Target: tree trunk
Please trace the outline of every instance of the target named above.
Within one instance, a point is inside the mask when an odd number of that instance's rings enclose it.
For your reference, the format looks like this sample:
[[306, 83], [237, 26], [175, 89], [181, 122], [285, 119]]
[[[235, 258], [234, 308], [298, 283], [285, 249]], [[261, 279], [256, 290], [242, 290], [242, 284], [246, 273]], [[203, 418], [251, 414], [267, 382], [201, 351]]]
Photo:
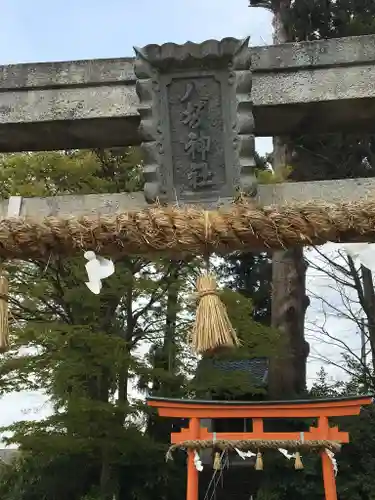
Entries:
[[[304, 329], [305, 313], [309, 302], [306, 296], [305, 282], [306, 278], [306, 264], [303, 257], [303, 249], [290, 249], [290, 250], [274, 252], [273, 257], [272, 284], [272, 326], [280, 330], [284, 338], [284, 348], [278, 357], [270, 360], [268, 396], [272, 399], [287, 399], [304, 392], [306, 388], [306, 362], [309, 351], [309, 347], [304, 338]], [[285, 22], [290, 4], [290, 0], [280, 0], [274, 11], [274, 44], [284, 43], [288, 41], [287, 27]], [[291, 151], [287, 138], [274, 137], [273, 166], [275, 172], [279, 171], [288, 164], [291, 157]]]
[[[126, 312], [126, 329], [123, 333], [123, 339], [126, 345], [127, 356], [130, 357], [130, 345], [133, 338], [135, 323], [133, 315], [134, 278], [134, 269], [130, 266], [129, 271], [130, 276], [128, 278], [129, 281], [127, 286], [125, 306]], [[129, 367], [127, 362], [120, 371], [118, 378], [118, 404], [125, 404], [128, 400]]]
[[[126, 328], [122, 333], [122, 338], [126, 345], [127, 358], [124, 363], [118, 374], [117, 389], [118, 393], [117, 404], [119, 406], [125, 405], [128, 401], [129, 367], [128, 360], [131, 354], [130, 350], [130, 346], [133, 336], [135, 323], [133, 315], [134, 276], [135, 269], [130, 264], [129, 269], [128, 283], [126, 291], [126, 299], [125, 303], [126, 315]], [[102, 460], [100, 480], [100, 493], [102, 500], [118, 500], [120, 497], [120, 469], [117, 465], [113, 465], [113, 458], [109, 456], [105, 445], [102, 451]], [[113, 423], [108, 425], [117, 425], [123, 428], [126, 415], [126, 410], [122, 411], [118, 411]], [[112, 316], [116, 311], [112, 311]]]
[[[135, 268], [133, 266], [129, 266], [129, 270], [128, 283], [126, 293], [125, 307], [126, 313], [126, 328], [122, 333], [122, 337], [125, 343], [126, 359], [118, 374], [118, 381], [117, 388], [118, 392], [117, 405], [120, 406], [128, 404], [129, 378], [129, 361], [131, 354], [131, 344], [134, 334], [135, 323], [136, 323], [133, 313], [134, 281]], [[121, 467], [117, 465], [116, 467], [111, 466], [109, 480], [112, 488], [111, 493], [111, 500], [119, 500], [121, 497], [120, 476], [121, 472]], [[125, 422], [126, 414], [126, 410], [118, 412], [118, 418], [117, 425], [123, 427]]]
[[269, 386], [269, 396], [274, 399], [284, 399], [291, 398], [304, 392], [306, 388], [306, 362], [309, 351], [309, 347], [304, 338], [304, 326], [305, 314], [308, 302], [305, 291], [306, 265], [303, 255], [303, 250], [299, 248], [274, 253], [273, 260], [273, 273], [272, 278], [273, 282], [272, 299], [272, 325], [282, 333], [284, 342], [280, 355], [270, 361]]
[[362, 279], [363, 283], [363, 289], [364, 301], [366, 305], [364, 309], [367, 317], [367, 321], [368, 333], [371, 351], [372, 361], [372, 367], [375, 374], [375, 293], [373, 280], [371, 271], [363, 266], [361, 266]]
[[171, 373], [173, 373], [175, 369], [175, 357], [176, 343], [175, 339], [176, 335], [177, 313], [178, 308], [179, 278], [179, 271], [180, 267], [179, 263], [175, 263], [172, 268], [170, 278], [171, 282], [168, 288], [167, 308], [166, 315], [166, 326], [163, 345], [164, 356], [167, 362], [166, 369]]
[[113, 500], [113, 476], [111, 463], [109, 458], [105, 449], [102, 449], [102, 460], [100, 478], [100, 498], [103, 500]]
[[[155, 369], [162, 370], [170, 374], [174, 374], [176, 370], [176, 331], [178, 304], [178, 296], [180, 288], [179, 278], [180, 264], [177, 262], [172, 264], [170, 274], [168, 278], [169, 284], [167, 292], [167, 298], [165, 328], [163, 343], [160, 349], [155, 352], [154, 365]], [[171, 423], [169, 419], [161, 418], [157, 415], [153, 414], [148, 416], [147, 433], [154, 439], [161, 442], [165, 442], [169, 440], [171, 429]], [[167, 383], [156, 376], [152, 383], [152, 394], [175, 397], [177, 387], [175, 385], [172, 377], [170, 377]], [[177, 378], [177, 384], [179, 383]]]
[[[358, 298], [360, 304], [366, 317], [366, 322], [368, 339], [370, 344], [372, 361], [372, 370], [375, 374], [375, 293], [372, 272], [361, 264], [360, 270], [360, 274], [357, 270], [353, 258], [348, 256], [348, 261], [351, 278], [353, 279], [355, 288]], [[367, 367], [364, 366], [365, 370], [367, 374]], [[375, 383], [372, 379], [372, 385]]]

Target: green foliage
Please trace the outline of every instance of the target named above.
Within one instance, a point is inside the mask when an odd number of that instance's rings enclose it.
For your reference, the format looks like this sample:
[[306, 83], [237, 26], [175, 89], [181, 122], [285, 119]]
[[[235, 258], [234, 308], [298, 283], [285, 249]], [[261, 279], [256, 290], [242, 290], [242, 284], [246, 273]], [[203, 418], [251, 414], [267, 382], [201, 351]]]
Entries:
[[[51, 457], [35, 452], [33, 454], [25, 453], [14, 463], [9, 465], [3, 466], [1, 470], [0, 493], [2, 499], [7, 500], [56, 500], [66, 498], [62, 495], [66, 494], [70, 496], [67, 498], [79, 498], [79, 495], [83, 493], [88, 486], [86, 478], [90, 477], [94, 472], [91, 465], [85, 459], [84, 454], [79, 454], [71, 453], [69, 456], [63, 455]], [[65, 479], [70, 476], [69, 484]]]
[[[7, 500], [63, 500], [67, 498], [81, 500], [81, 498], [103, 500], [98, 479], [101, 473], [101, 455], [92, 455], [78, 450], [54, 451], [54, 453], [33, 449], [31, 453], [23, 453], [20, 460], [13, 465], [4, 466], [1, 471], [0, 490], [1, 497]], [[165, 498], [168, 487], [173, 488], [168, 498], [176, 499], [182, 496], [185, 484], [182, 475], [184, 468], [177, 462], [166, 467], [163, 449], [138, 431], [129, 430], [119, 445], [122, 449], [117, 462], [120, 474], [120, 482], [119, 487], [122, 498], [138, 500], [151, 500], [156, 497]]]
[[290, 39], [298, 41], [311, 40], [323, 38], [331, 38], [353, 36], [375, 33], [375, 4], [370, 0], [292, 0], [291, 7], [285, 20], [289, 28]]
[[[0, 386], [3, 394], [12, 390], [43, 390], [53, 403], [54, 413], [40, 422], [19, 422], [6, 429], [11, 434], [8, 443], [17, 443], [28, 458], [21, 467], [26, 479], [15, 478], [1, 483], [4, 497], [17, 495], [22, 485], [35, 480], [35, 490], [20, 494], [18, 498], [79, 498], [96, 488], [102, 499], [111, 498], [121, 488], [121, 498], [132, 498], [133, 493], [118, 481], [125, 470], [143, 464], [145, 455], [160, 465], [160, 477], [164, 478], [159, 490], [162, 497], [168, 474], [163, 457], [163, 447], [152, 441], [144, 431], [145, 407], [137, 402], [133, 405], [129, 395], [131, 385], [148, 367], [137, 351], [140, 345], [159, 341], [163, 334], [166, 319], [163, 304], [168, 287], [173, 282], [171, 262], [158, 261], [153, 264], [146, 260], [122, 258], [115, 263], [117, 273], [105, 281], [101, 295], [95, 296], [85, 286], [85, 262], [84, 258], [62, 259], [57, 255], [51, 255], [48, 262], [10, 262], [6, 264], [10, 280], [11, 335], [12, 349], [0, 361]], [[138, 150], [9, 155], [1, 157], [1, 195], [43, 196], [69, 193], [112, 192], [140, 189], [142, 180]], [[70, 478], [78, 470], [82, 476], [82, 488], [76, 487]], [[141, 483], [131, 483], [134, 490], [145, 484], [139, 475], [133, 474]], [[61, 482], [53, 479], [61, 468]], [[175, 366], [178, 371], [179, 355], [177, 349]], [[154, 465], [149, 464], [149, 483]], [[154, 487], [159, 480], [153, 479]]]
[[272, 272], [271, 259], [269, 254], [265, 252], [258, 254], [248, 252], [246, 253], [235, 253], [225, 258], [221, 265], [220, 272], [222, 279], [226, 286], [232, 290], [236, 291], [246, 298], [250, 300], [252, 305], [251, 312], [251, 317], [255, 321], [265, 325], [270, 325], [271, 321], [271, 292]]
[[[318, 180], [361, 177], [373, 177], [375, 165], [375, 136], [371, 133], [359, 133], [351, 134], [337, 133], [339, 134], [309, 135], [294, 136], [292, 147], [294, 153], [292, 161], [293, 170], [291, 180]], [[340, 37], [375, 34], [375, 3], [370, 0], [292, 0], [291, 7], [286, 13], [284, 21], [288, 27], [289, 41], [299, 41]]]
[[[233, 290], [238, 292], [246, 298], [251, 300], [251, 318], [255, 321], [269, 326], [271, 322], [271, 295], [272, 267], [270, 255], [265, 252], [259, 254], [250, 252], [236, 252], [236, 253], [226, 256], [218, 267], [218, 271], [225, 286]], [[256, 166], [256, 176], [259, 184], [268, 184], [281, 182], [288, 178], [290, 174], [290, 167], [286, 167], [276, 175], [269, 166], [269, 158], [255, 154]]]
[[275, 184], [287, 181], [290, 177], [293, 171], [293, 167], [289, 165], [284, 165], [286, 166], [280, 168], [276, 173], [271, 169], [256, 170], [256, 176], [259, 184]]
[[270, 357], [280, 351], [282, 340], [279, 332], [252, 319], [253, 311], [252, 299], [246, 297], [242, 294], [229, 289], [225, 289], [221, 296], [221, 298], [228, 311], [228, 315], [241, 343], [241, 348], [231, 351], [231, 357], [236, 356], [240, 357], [241, 359], [255, 357]]
[[205, 355], [198, 367], [197, 373], [190, 385], [191, 391], [198, 397], [204, 397], [211, 394], [218, 398], [228, 399], [250, 397], [257, 395], [266, 395], [265, 385], [259, 385], [259, 380], [256, 380], [252, 374], [245, 370], [224, 370], [219, 363], [225, 361], [248, 360], [255, 358], [270, 358], [283, 349], [283, 342], [279, 332], [252, 319], [253, 311], [252, 301], [240, 293], [225, 289], [221, 295], [221, 299], [227, 308], [228, 315], [241, 343], [240, 348], [220, 350]]
[[[100, 295], [94, 296], [85, 285], [86, 276], [84, 256], [65, 260], [52, 253], [48, 261], [6, 262], [10, 282], [11, 350], [0, 359], [0, 394], [16, 390], [42, 390], [53, 404], [53, 415], [37, 422], [23, 421], [1, 430], [11, 434], [6, 443], [20, 445], [22, 458], [16, 467], [8, 466], [0, 478], [0, 496], [8, 500], [61, 499], [80, 500], [86, 498], [150, 500], [156, 497], [171, 500], [182, 497], [184, 468], [179, 461], [172, 465], [165, 465], [164, 455], [171, 427], [166, 419], [160, 419], [133, 395], [133, 387], [144, 393], [182, 397], [192, 391], [190, 381], [197, 362], [187, 347], [186, 337], [191, 325], [195, 305], [189, 298], [194, 290], [194, 280], [203, 263], [198, 259], [174, 261], [160, 259], [155, 261], [124, 257], [115, 261], [116, 273], [105, 281]], [[142, 180], [138, 150], [1, 155], [1, 195], [44, 196], [69, 193], [112, 192], [141, 189]], [[244, 345], [239, 351], [239, 356], [247, 356], [253, 351], [266, 352], [273, 339], [271, 332], [251, 321], [251, 302], [227, 290], [223, 296]], [[227, 379], [233, 390], [243, 390], [245, 386], [233, 376]]]
[[127, 148], [122, 150], [110, 151], [99, 151], [94, 152], [84, 151], [13, 154], [0, 154], [0, 196], [5, 197], [9, 195], [34, 196], [48, 196], [77, 193], [83, 194], [131, 191], [139, 190], [142, 184], [141, 154], [137, 148]]
[[[375, 465], [375, 410], [373, 405], [362, 409], [360, 416], [332, 419], [331, 425], [337, 425], [350, 434], [350, 443], [343, 446], [341, 452], [336, 455], [339, 471], [336, 479], [337, 485], [338, 497], [343, 500], [374, 500], [375, 481], [372, 472]], [[278, 454], [268, 453], [265, 458], [266, 464], [264, 469], [262, 483], [257, 495], [257, 499], [271, 498], [277, 500], [297, 499], [302, 496], [308, 500], [316, 500], [323, 497], [323, 483], [320, 458], [314, 454], [303, 454], [304, 471], [297, 471]], [[310, 392], [309, 397], [339, 397], [364, 393], [361, 381], [361, 371], [354, 374], [353, 378], [345, 382], [328, 383], [327, 374], [323, 368], [317, 375], [317, 379]]]

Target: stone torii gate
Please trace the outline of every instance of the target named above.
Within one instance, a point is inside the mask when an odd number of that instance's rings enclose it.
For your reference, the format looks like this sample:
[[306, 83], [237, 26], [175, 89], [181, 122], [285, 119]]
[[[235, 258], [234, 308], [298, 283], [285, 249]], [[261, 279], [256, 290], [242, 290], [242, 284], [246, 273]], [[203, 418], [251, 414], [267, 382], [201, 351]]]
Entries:
[[[149, 46], [137, 52], [140, 69], [136, 75], [136, 61], [132, 58], [0, 66], [0, 151], [5, 152], [82, 148], [110, 147], [143, 144], [149, 154], [152, 133], [162, 115], [181, 112], [181, 105], [169, 98], [168, 107], [157, 109], [157, 96], [146, 79], [150, 73], [155, 80], [162, 73], [162, 79], [172, 78], [164, 90], [175, 88], [173, 73], [176, 69], [181, 82], [191, 75], [201, 81], [204, 71], [234, 72], [241, 80], [236, 89], [223, 96], [220, 104], [216, 103], [218, 113], [231, 112], [235, 121], [236, 100], [240, 100], [237, 124], [247, 129], [237, 137], [240, 142], [247, 135], [247, 141], [240, 153], [228, 139], [228, 130], [234, 123], [229, 124], [228, 115], [218, 127], [224, 127], [220, 141], [224, 142], [225, 166], [220, 175], [217, 170], [219, 159], [209, 154], [207, 162], [221, 188], [212, 193], [208, 188], [210, 202], [226, 203], [233, 193], [233, 183], [239, 184], [239, 163], [245, 184], [252, 184], [253, 146], [252, 135], [265, 136], [284, 134], [372, 130], [375, 113], [375, 35], [249, 48], [242, 43], [240, 54], [235, 55], [238, 45], [233, 41], [229, 56], [219, 53], [226, 43], [211, 42], [200, 44]], [[133, 194], [95, 195], [23, 200], [16, 215], [33, 217], [103, 215], [145, 208], [147, 204], [141, 192]], [[321, 201], [338, 202], [363, 200], [372, 194], [375, 182], [367, 179], [308, 183], [291, 183], [274, 186], [259, 186], [255, 200], [260, 205], [280, 204], [284, 202]], [[174, 190], [177, 178], [172, 169], [175, 153], [170, 146], [174, 139], [168, 135], [174, 124], [162, 121], [163, 129], [164, 166], [162, 172], [169, 189], [165, 201], [188, 201], [188, 197]], [[209, 95], [210, 107], [223, 89], [222, 81]], [[3, 199], [0, 203], [0, 217], [7, 217], [9, 205]], [[202, 189], [198, 188], [199, 194], [192, 196], [190, 201], [203, 202]], [[147, 69], [144, 62], [151, 57], [158, 58]], [[194, 68], [193, 58], [200, 52], [198, 57], [200, 69]], [[182, 61], [181, 54], [190, 50], [193, 54]], [[152, 177], [150, 163], [146, 168], [146, 178]], [[209, 46], [213, 52], [206, 57], [204, 52]], [[217, 146], [218, 138], [210, 146], [212, 152]], [[146, 195], [149, 201], [156, 193]], [[228, 68], [234, 61], [238, 67]]]
[[[138, 98], [136, 90], [135, 60], [125, 59], [13, 65], [0, 67], [0, 152], [137, 145], [150, 137], [151, 108], [147, 111]], [[247, 135], [265, 136], [269, 135], [332, 131], [372, 130], [375, 113], [375, 35], [251, 48], [242, 44], [240, 71], [243, 84], [240, 120], [247, 120]], [[142, 193], [130, 195], [91, 195], [84, 197], [23, 200], [18, 215], [35, 217], [104, 214], [140, 209], [146, 206]], [[366, 198], [373, 192], [374, 180], [346, 180], [339, 183], [328, 182], [302, 183], [259, 187], [256, 201], [262, 205], [310, 200], [336, 202]], [[180, 47], [168, 43], [161, 48], [153, 46], [137, 51], [144, 66], [146, 52], [162, 51], [167, 70], [163, 78], [178, 68], [180, 78], [189, 69], [184, 62], [178, 61], [179, 53], [194, 47], [195, 52], [210, 46], [204, 43], [199, 46], [190, 44]], [[232, 191], [233, 170], [229, 156], [234, 152], [226, 143], [226, 167], [225, 194]], [[169, 201], [176, 201], [176, 193], [171, 194], [172, 179], [170, 175], [172, 158], [170, 148], [163, 157], [168, 159]], [[249, 139], [245, 154], [248, 163], [245, 176], [251, 176], [253, 142]], [[237, 96], [233, 93], [221, 103], [220, 111], [234, 109]], [[205, 59], [203, 51], [199, 57], [204, 72], [210, 67], [212, 55]], [[0, 216], [5, 217], [8, 212], [7, 203], [3, 200], [0, 204]], [[140, 78], [137, 83], [141, 93], [148, 85]], [[217, 62], [222, 68], [230, 61], [218, 56]], [[169, 101], [168, 113], [177, 108]], [[148, 118], [140, 125], [140, 117], [146, 113]], [[150, 88], [149, 107], [154, 98]], [[158, 72], [156, 61], [151, 71]], [[213, 43], [215, 52], [221, 44]], [[148, 151], [150, 142], [146, 142], [144, 148]], [[197, 195], [195, 201], [200, 201], [201, 195]], [[153, 114], [155, 124], [159, 118]], [[213, 160], [208, 156], [210, 168]]]
[[[374, 192], [375, 180], [364, 179], [257, 186], [254, 174], [254, 137], [300, 133], [371, 130], [375, 116], [375, 35], [351, 38], [263, 47], [248, 48], [248, 40], [227, 39], [200, 43], [150, 45], [136, 51], [137, 59], [17, 65], [0, 67], [0, 151], [5, 152], [142, 145], [145, 155], [144, 170], [146, 183], [144, 193], [132, 193], [23, 199], [16, 197], [0, 202], [0, 258], [7, 258], [76, 253], [84, 249], [133, 254], [157, 251], [190, 252], [229, 251], [243, 249], [280, 248], [293, 245], [319, 244], [328, 241], [375, 241], [375, 204], [367, 200]], [[336, 500], [332, 468], [326, 464], [327, 500]], [[196, 483], [188, 499], [196, 500]], [[328, 423], [323, 419], [322, 429], [328, 432]], [[348, 206], [347, 201], [358, 202], [358, 206]], [[241, 193], [240, 203], [232, 203]]]

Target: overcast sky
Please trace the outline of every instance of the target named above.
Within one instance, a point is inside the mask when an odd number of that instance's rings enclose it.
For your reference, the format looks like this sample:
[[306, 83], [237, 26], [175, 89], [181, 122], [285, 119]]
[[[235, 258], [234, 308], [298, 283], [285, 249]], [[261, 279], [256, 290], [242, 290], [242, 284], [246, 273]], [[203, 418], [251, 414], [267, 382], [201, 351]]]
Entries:
[[[202, 41], [206, 39], [232, 36], [240, 38], [250, 35], [252, 45], [263, 45], [271, 43], [271, 14], [263, 9], [249, 9], [247, 0], [145, 0], [1, 0], [0, 61], [0, 65], [27, 62], [37, 62], [133, 56], [133, 45], [141, 46], [151, 43]], [[22, 418], [43, 417], [48, 411], [48, 405], [39, 394], [12, 394], [0, 401], [0, 425], [5, 425]], [[310, 286], [316, 291], [327, 286], [326, 279], [313, 273]], [[258, 151], [263, 152], [271, 149], [271, 141], [267, 139], [257, 140]], [[309, 321], [314, 320], [319, 314], [319, 304], [315, 301], [309, 311]], [[320, 364], [315, 362], [309, 364], [309, 381], [313, 379]], [[340, 376], [336, 370], [331, 371], [332, 376]], [[313, 352], [321, 347], [312, 345]], [[328, 355], [337, 355], [330, 351]]]

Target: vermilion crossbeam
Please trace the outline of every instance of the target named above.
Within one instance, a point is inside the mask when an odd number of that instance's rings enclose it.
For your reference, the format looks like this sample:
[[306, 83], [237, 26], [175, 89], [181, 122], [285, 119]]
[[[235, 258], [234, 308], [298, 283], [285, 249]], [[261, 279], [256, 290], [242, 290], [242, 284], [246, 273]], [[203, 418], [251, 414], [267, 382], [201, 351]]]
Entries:
[[[171, 433], [171, 443], [175, 444], [194, 439], [205, 440], [275, 440], [284, 441], [291, 440], [295, 441], [301, 439], [301, 432], [263, 432], [221, 433], [215, 433], [209, 432], [206, 428], [200, 427], [198, 433], [198, 437], [193, 436], [190, 428], [184, 429], [176, 433]], [[349, 441], [349, 434], [346, 432], [340, 432], [337, 427], [330, 427], [328, 430], [328, 435], [318, 428], [311, 427], [309, 431], [303, 433], [303, 438], [305, 441], [312, 440], [329, 440], [347, 444]]]

